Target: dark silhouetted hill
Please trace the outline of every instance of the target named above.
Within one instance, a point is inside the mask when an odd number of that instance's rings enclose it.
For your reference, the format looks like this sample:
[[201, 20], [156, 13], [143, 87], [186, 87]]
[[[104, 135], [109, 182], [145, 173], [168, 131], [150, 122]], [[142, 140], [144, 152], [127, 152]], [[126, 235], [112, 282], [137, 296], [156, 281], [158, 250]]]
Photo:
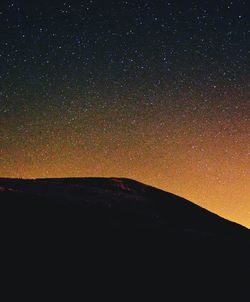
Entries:
[[[72, 274], [81, 274], [98, 287], [110, 282], [114, 288], [122, 288], [127, 293], [134, 290], [144, 296], [150, 295], [150, 288], [155, 289], [155, 295], [162, 294], [174, 285], [178, 285], [181, 291], [185, 288], [191, 295], [197, 293], [199, 289], [192, 291], [192, 286], [199, 286], [207, 296], [213, 298], [216, 290], [225, 298], [237, 296], [237, 301], [245, 301], [248, 289], [247, 275], [250, 271], [249, 257], [250, 253], [250, 231], [246, 228], [222, 218], [204, 209], [185, 199], [130, 179], [116, 178], [76, 178], [27, 180], [1, 178], [0, 183], [0, 206], [3, 242], [16, 265], [32, 262], [38, 264], [40, 270], [56, 265], [56, 273], [67, 270]], [[180, 292], [175, 292], [177, 297]]]

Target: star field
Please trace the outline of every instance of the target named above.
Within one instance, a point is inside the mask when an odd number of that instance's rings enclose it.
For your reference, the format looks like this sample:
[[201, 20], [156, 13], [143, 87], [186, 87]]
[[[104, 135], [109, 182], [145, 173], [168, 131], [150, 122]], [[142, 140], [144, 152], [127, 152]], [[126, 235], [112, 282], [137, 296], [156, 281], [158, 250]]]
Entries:
[[112, 176], [133, 178], [187, 198], [225, 217], [250, 227], [250, 44], [250, 7], [248, 1], [132, 1], [112, 0], [102, 1], [21, 1], [1, 1], [0, 12], [0, 177], [59, 177]]

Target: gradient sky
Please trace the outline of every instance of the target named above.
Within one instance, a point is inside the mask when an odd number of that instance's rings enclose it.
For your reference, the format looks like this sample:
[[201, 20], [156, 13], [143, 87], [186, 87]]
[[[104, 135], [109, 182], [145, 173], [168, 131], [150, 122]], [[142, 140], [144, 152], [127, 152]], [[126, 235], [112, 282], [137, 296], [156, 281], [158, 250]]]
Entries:
[[0, 2], [0, 177], [21, 177], [25, 178], [48, 177], [112, 176], [133, 178], [187, 198], [225, 217], [250, 227], [250, 6], [249, 1], [138, 1], [107, 0], [69, 1], [4, 1]]

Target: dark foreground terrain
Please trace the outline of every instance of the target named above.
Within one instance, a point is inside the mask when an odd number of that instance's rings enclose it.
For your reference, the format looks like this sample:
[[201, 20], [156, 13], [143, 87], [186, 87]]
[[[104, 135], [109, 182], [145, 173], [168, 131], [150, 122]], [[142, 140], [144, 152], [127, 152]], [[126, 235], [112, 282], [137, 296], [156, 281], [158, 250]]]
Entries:
[[48, 282], [54, 290], [59, 282], [58, 292], [63, 293], [72, 281], [75, 288], [70, 294], [70, 300], [74, 300], [72, 296], [78, 290], [83, 294], [90, 290], [93, 296], [100, 295], [104, 298], [111, 294], [119, 300], [124, 296], [128, 300], [149, 298], [154, 301], [164, 300], [175, 301], [207, 300], [214, 301], [228, 300], [237, 301], [250, 301], [250, 231], [242, 226], [224, 219], [180, 197], [129, 179], [109, 178], [78, 178], [74, 179], [40, 179], [32, 180], [10, 179], [0, 179], [1, 235], [3, 250], [6, 254], [6, 263], [7, 267], [5, 279], [16, 277], [21, 281], [27, 273], [32, 278], [28, 282], [29, 289], [36, 289], [35, 293], [42, 295]]

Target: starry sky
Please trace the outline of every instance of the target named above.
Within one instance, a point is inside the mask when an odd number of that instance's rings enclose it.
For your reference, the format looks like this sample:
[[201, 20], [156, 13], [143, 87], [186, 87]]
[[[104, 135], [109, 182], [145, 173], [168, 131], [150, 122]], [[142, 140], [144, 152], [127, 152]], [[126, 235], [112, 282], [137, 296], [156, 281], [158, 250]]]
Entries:
[[0, 177], [20, 177], [24, 178], [105, 176], [133, 178], [182, 196], [225, 217], [250, 227], [250, 1], [202, 1], [115, 0], [57, 1], [4, 1], [0, 2]]

